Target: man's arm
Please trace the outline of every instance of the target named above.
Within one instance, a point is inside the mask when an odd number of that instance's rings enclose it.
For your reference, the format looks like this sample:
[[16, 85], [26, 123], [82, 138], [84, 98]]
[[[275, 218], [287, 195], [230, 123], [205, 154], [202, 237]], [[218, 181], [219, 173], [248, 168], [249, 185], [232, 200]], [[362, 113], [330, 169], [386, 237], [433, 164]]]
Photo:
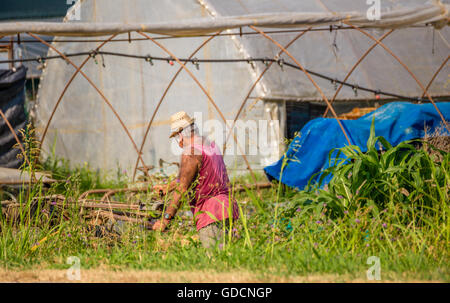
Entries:
[[[174, 192], [172, 201], [169, 204], [165, 211], [165, 213], [169, 215], [172, 219], [174, 217], [180, 205], [180, 199], [184, 193], [186, 193], [190, 186], [194, 180], [196, 175], [199, 170], [201, 163], [202, 155], [184, 154], [183, 153], [181, 161], [179, 177], [178, 179], [179, 181]], [[153, 230], [164, 230], [169, 223], [171, 221], [163, 218], [153, 226]]]
[[175, 180], [174, 180], [168, 184], [158, 184], [153, 186], [153, 190], [157, 192], [161, 195], [164, 194], [164, 195], [167, 194], [177, 188], [179, 181], [179, 175], [178, 178]]

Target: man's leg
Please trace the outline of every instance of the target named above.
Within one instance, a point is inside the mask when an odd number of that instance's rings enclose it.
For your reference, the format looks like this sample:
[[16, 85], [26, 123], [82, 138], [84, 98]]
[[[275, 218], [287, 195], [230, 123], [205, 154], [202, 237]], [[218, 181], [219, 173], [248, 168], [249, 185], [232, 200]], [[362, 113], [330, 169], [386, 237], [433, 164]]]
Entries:
[[223, 234], [223, 230], [221, 222], [215, 222], [206, 226], [199, 230], [199, 237], [202, 244], [205, 248], [211, 248], [215, 246], [217, 242], [222, 240]]

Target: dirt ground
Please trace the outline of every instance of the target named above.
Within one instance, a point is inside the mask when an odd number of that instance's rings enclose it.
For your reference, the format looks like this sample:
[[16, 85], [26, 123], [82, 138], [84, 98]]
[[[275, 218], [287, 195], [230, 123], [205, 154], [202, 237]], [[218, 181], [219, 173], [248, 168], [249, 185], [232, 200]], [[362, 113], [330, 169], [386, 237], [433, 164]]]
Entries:
[[48, 269], [36, 270], [13, 271], [0, 269], [0, 282], [41, 282], [70, 283], [75, 282], [90, 283], [94, 282], [101, 283], [117, 282], [122, 283], [136, 283], [143, 282], [152, 283], [159, 282], [174, 283], [178, 282], [217, 283], [256, 283], [260, 282], [289, 283], [295, 282], [299, 283], [346, 282], [358, 282], [360, 283], [373, 282], [442, 282], [440, 281], [424, 281], [405, 279], [392, 280], [370, 281], [362, 278], [356, 279], [343, 276], [333, 275], [325, 275], [295, 276], [287, 277], [268, 275], [258, 275], [247, 272], [229, 272], [225, 273], [205, 272], [200, 271], [196, 272], [180, 271], [182, 272], [167, 272], [143, 270], [135, 271], [115, 271], [104, 269], [97, 269], [81, 270], [80, 275], [81, 279], [78, 281], [68, 279], [66, 270], [52, 270]]

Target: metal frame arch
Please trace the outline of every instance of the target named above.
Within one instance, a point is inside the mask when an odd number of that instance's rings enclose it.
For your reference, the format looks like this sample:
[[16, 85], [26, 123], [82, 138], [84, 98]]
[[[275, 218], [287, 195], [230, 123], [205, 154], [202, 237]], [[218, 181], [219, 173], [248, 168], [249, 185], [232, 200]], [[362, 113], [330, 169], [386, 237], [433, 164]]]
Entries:
[[[368, 54], [379, 44], [375, 42], [375, 43], [371, 45], [371, 46], [359, 59], [352, 67], [349, 71], [344, 79], [337, 89], [334, 95], [330, 101], [331, 105], [334, 102], [342, 88], [344, 84], [348, 79], [356, 68], [368, 55]], [[379, 40], [382, 41], [394, 31], [394, 29], [391, 29], [391, 30], [383, 35], [381, 36]], [[327, 107], [322, 117], [326, 117], [328, 113], [329, 108]]]
[[44, 44], [51, 48], [56, 52], [82, 74], [83, 76], [99, 94], [113, 112], [116, 117], [119, 121], [125, 131], [138, 155], [138, 156], [144, 164], [145, 166], [145, 164], [132, 137], [128, 129], [113, 106], [100, 90], [85, 73], [66, 56], [62, 53], [56, 48], [39, 37], [31, 33], [26, 33], [28, 34], [34, 38], [40, 41]]
[[[197, 84], [207, 97], [210, 102], [214, 107], [226, 125], [227, 125], [226, 119], [211, 96], [199, 81], [185, 65], [176, 56], [161, 44], [159, 42], [155, 40], [145, 33], [138, 31], [137, 33], [145, 37], [154, 43], [181, 65], [182, 67]], [[253, 172], [247, 158], [243, 152], [242, 156], [247, 165], [247, 167], [249, 170], [254, 181], [255, 183], [256, 181], [256, 177]], [[235, 141], [242, 153], [242, 149], [237, 141], [236, 137], [234, 136]]]
[[[450, 54], [449, 56], [447, 56], [447, 57], [436, 71], [427, 85], [426, 87], [427, 91], [432, 84], [437, 76], [443, 68], [450, 58]], [[425, 91], [422, 95], [422, 99], [425, 95]]]
[[384, 48], [400, 65], [404, 67], [404, 68], [416, 82], [433, 105], [435, 108], [447, 129], [448, 130], [450, 131], [450, 129], [447, 122], [437, 106], [430, 95], [427, 90], [420, 81], [415, 75], [402, 60], [391, 51], [385, 44], [374, 37], [362, 29], [356, 26], [355, 26], [349, 22], [343, 22], [346, 24], [352, 27], [371, 39]]
[[[341, 129], [349, 144], [350, 145], [352, 145], [347, 133], [341, 122], [338, 118], [336, 113], [334, 109], [325, 95], [321, 89], [317, 84], [312, 78], [311, 76], [305, 69], [295, 58], [290, 52], [284, 49], [284, 53], [289, 56], [302, 71], [303, 71], [310, 81], [321, 95], [323, 100], [325, 101], [332, 112]], [[258, 32], [270, 41], [281, 49], [283, 50], [283, 48], [279, 43], [269, 36], [263, 31], [251, 25], [249, 27]]]
[[[152, 115], [147, 127], [145, 134], [144, 134], [139, 153], [142, 154], [144, 146], [146, 142], [146, 140], [150, 131], [151, 126], [158, 111], [169, 90], [172, 86], [176, 79], [183, 69], [182, 65], [180, 67], [172, 78], [165, 90], [156, 107]], [[220, 31], [215, 34], [209, 37], [198, 46], [191, 54], [188, 58], [188, 60], [190, 59], [200, 50], [208, 43], [214, 38], [218, 36], [221, 32], [222, 31]], [[135, 178], [139, 161], [139, 157], [136, 162], [135, 167], [133, 172], [133, 176], [132, 180], [135, 180]]]
[[[82, 63], [73, 74], [72, 76], [66, 84], [55, 105], [47, 122], [43, 133], [40, 141], [40, 145], [41, 147], [45, 139], [49, 127], [54, 115], [62, 100], [67, 90], [73, 81], [80, 71], [89, 60], [90, 60], [91, 56], [89, 55]], [[96, 49], [95, 47], [95, 51], [97, 51], [110, 41], [115, 37], [118, 35], [116, 33], [109, 38], [101, 43]], [[39, 150], [39, 155], [40, 153], [40, 148]]]
[[[245, 105], [256, 86], [262, 78], [263, 76], [273, 64], [274, 62], [275, 61], [271, 61], [260, 74], [253, 84], [249, 90], [240, 107], [235, 117], [231, 126], [230, 131], [226, 137], [226, 138], [223, 149], [225, 153], [228, 140], [231, 133], [232, 132], [236, 122], [240, 115]], [[292, 44], [305, 34], [313, 28], [311, 27], [310, 27], [300, 33], [284, 46], [284, 49], [285, 49], [289, 48]], [[276, 56], [274, 56], [274, 60], [276, 60], [280, 55], [284, 53], [284, 51], [285, 50], [280, 50]]]

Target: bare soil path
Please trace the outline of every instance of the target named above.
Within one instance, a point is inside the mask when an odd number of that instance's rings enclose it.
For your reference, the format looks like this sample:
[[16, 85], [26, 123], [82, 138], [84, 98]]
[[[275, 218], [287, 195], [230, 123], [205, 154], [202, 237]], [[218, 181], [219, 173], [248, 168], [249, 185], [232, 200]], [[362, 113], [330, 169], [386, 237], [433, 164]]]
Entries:
[[229, 272], [223, 273], [198, 271], [198, 272], [183, 271], [175, 272], [168, 272], [144, 270], [131, 270], [117, 271], [105, 269], [81, 269], [81, 280], [77, 281], [72, 281], [67, 278], [67, 270], [40, 269], [36, 270], [23, 270], [17, 271], [0, 269], [0, 282], [41, 282], [70, 283], [74, 282], [93, 283], [93, 282], [104, 283], [116, 282], [123, 283], [137, 283], [144, 282], [153, 283], [157, 282], [174, 283], [178, 282], [217, 283], [225, 283], [229, 282], [236, 283], [257, 283], [262, 282], [285, 283], [300, 282], [298, 283], [347, 282], [358, 282], [360, 283], [371, 282], [444, 282], [442, 281], [424, 281], [407, 278], [383, 279], [380, 281], [370, 281], [361, 276], [360, 278], [352, 278], [347, 276], [331, 275], [291, 276], [261, 275], [248, 272]]

